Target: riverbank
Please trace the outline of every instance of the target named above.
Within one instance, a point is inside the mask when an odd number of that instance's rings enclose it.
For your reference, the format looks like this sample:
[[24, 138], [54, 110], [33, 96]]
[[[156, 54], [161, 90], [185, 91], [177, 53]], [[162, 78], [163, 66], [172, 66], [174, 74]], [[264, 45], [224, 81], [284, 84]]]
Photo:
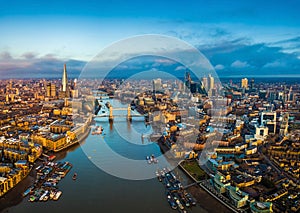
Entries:
[[14, 188], [9, 191], [3, 196], [0, 199], [0, 211], [1, 213], [8, 212], [8, 208], [12, 206], [16, 205], [22, 202], [23, 198], [22, 194], [28, 187], [34, 183], [36, 174], [34, 167], [27, 176], [17, 184]]
[[232, 211], [230, 210], [205, 191], [198, 185], [195, 185], [188, 188], [187, 191], [192, 194], [195, 199], [197, 200], [197, 204], [199, 205], [208, 212], [217, 212], [228, 213], [232, 213]]
[[[193, 186], [192, 186], [187, 189], [186, 190], [193, 195], [193, 196], [197, 201], [198, 204], [207, 211], [210, 212], [216, 212], [229, 213], [233, 212], [217, 200], [210, 194], [203, 189], [197, 184]], [[187, 176], [189, 178], [195, 182], [199, 181], [199, 179], [188, 172], [182, 165], [183, 161], [179, 163], [179, 167]]]
[[[23, 198], [22, 194], [28, 187], [34, 183], [36, 177], [36, 173], [35, 168], [36, 167], [42, 163], [39, 159], [33, 165], [33, 167], [29, 174], [28, 173], [27, 177], [22, 180], [13, 188], [0, 198], [0, 213], [4, 213], [8, 212], [10, 207], [14, 206], [22, 202]], [[90, 126], [87, 131], [78, 137], [78, 138], [75, 143], [70, 144], [62, 149], [56, 152], [52, 152], [51, 154], [53, 154], [58, 157], [57, 158], [56, 160], [62, 159], [67, 156], [67, 152], [71, 151], [74, 149], [78, 148], [83, 141], [87, 138], [90, 132]]]

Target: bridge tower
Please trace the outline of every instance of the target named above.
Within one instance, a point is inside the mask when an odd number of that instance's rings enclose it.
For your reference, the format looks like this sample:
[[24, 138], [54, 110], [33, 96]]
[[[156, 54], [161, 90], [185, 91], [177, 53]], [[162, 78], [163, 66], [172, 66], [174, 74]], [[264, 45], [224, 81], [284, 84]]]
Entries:
[[131, 105], [129, 104], [128, 103], [127, 114], [127, 119], [128, 121], [132, 121], [131, 109]]
[[113, 114], [113, 108], [111, 105], [109, 108], [109, 122], [113, 122], [114, 117]]

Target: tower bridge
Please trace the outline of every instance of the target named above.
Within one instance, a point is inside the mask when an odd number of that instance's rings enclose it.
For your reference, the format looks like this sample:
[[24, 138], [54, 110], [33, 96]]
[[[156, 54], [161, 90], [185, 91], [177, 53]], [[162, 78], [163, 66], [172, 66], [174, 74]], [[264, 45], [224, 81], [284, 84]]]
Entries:
[[[132, 117], [145, 117], [145, 115], [136, 114], [132, 114], [131, 111], [131, 106], [129, 103], [127, 108], [123, 107], [119, 108], [115, 108], [111, 106], [107, 109], [109, 109], [109, 114], [95, 115], [95, 117], [108, 117], [109, 121], [113, 121], [115, 117], [126, 117], [128, 121], [132, 121]], [[127, 109], [127, 114], [122, 114], [116, 115], [115, 116], [113, 112], [116, 111], [126, 111]]]

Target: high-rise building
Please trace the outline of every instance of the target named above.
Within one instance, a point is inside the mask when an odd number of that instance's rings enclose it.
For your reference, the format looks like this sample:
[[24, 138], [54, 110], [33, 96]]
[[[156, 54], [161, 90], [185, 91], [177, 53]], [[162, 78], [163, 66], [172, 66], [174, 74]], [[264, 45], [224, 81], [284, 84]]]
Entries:
[[187, 88], [190, 88], [191, 82], [191, 77], [189, 72], [186, 72], [185, 75], [185, 84]]
[[62, 90], [63, 92], [67, 92], [68, 88], [68, 80], [67, 75], [66, 64], [64, 64], [64, 67], [62, 79]]
[[46, 96], [49, 97], [56, 97], [56, 85], [53, 83], [51, 83], [49, 82], [46, 87]]
[[51, 90], [50, 95], [52, 97], [56, 97], [56, 85], [53, 83], [51, 83], [51, 85], [50, 92]]
[[68, 84], [67, 72], [66, 68], [66, 64], [64, 64], [64, 67], [62, 79], [62, 83], [61, 90], [59, 94], [59, 98], [69, 98], [70, 94]]
[[162, 83], [160, 78], [156, 79], [154, 79], [153, 82], [153, 93], [160, 92], [161, 92], [162, 88]]
[[208, 79], [208, 87], [209, 85], [208, 89], [210, 90], [214, 88], [214, 77], [211, 76], [211, 74], [209, 74]]
[[46, 96], [49, 97], [51, 96], [51, 83], [47, 83], [46, 88]]
[[241, 81], [241, 88], [243, 88], [247, 89], [248, 87], [248, 79], [247, 78], [243, 78]]
[[206, 91], [207, 94], [209, 88], [208, 87], [208, 79], [205, 77], [203, 77], [202, 80], [202, 86]]

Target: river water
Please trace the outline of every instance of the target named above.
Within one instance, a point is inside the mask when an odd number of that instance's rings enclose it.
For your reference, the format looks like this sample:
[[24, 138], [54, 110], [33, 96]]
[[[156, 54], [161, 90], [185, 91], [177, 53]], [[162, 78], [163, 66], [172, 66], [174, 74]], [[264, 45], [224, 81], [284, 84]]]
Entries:
[[[144, 126], [143, 118], [134, 117], [131, 125], [127, 122], [125, 117], [116, 117], [112, 126], [108, 121], [107, 117], [102, 118], [96, 118], [96, 125], [100, 125], [104, 128], [103, 135], [90, 135], [79, 145], [74, 146], [67, 150], [59, 153], [56, 160], [63, 161], [68, 161], [74, 165], [69, 174], [59, 182], [58, 187], [64, 192], [58, 201], [36, 202], [32, 203], [28, 201], [28, 197], [24, 198], [21, 203], [6, 210], [8, 212], [19, 213], [23, 212], [38, 213], [42, 213], [89, 212], [138, 212], [177, 212], [171, 209], [167, 201], [163, 184], [154, 177], [154, 172], [158, 167], [170, 166], [167, 160], [162, 156], [159, 157], [159, 163], [155, 165], [148, 165], [145, 156], [153, 154], [157, 156], [161, 155], [158, 145], [142, 138], [138, 133], [151, 133], [151, 126]], [[139, 161], [137, 168], [129, 168], [122, 160], [127, 158]], [[177, 167], [174, 171], [184, 185], [190, 182]], [[116, 100], [109, 100], [114, 107], [127, 107]], [[187, 212], [206, 212], [198, 205]], [[132, 173], [132, 179], [141, 179], [140, 172], [149, 176], [146, 180], [129, 180]], [[78, 174], [77, 179], [72, 181], [72, 176], [75, 171]], [[119, 174], [116, 170], [120, 170], [120, 164], [122, 168], [120, 173], [122, 178], [114, 176]], [[126, 115], [127, 111], [120, 111], [115, 113]], [[142, 164], [143, 169], [138, 173], [139, 168]], [[113, 150], [113, 155], [111, 151], [106, 150]]]

